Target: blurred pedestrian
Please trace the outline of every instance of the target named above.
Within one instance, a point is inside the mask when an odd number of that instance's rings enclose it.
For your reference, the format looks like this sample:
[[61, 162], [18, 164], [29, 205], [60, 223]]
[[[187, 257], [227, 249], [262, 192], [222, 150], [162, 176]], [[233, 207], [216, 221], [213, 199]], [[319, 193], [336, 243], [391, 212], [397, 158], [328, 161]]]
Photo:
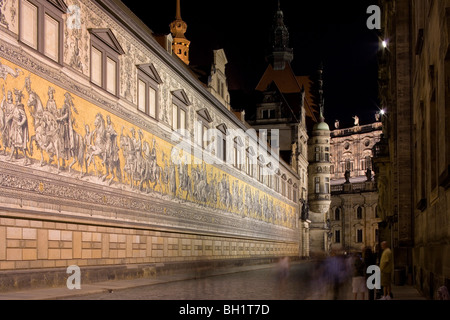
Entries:
[[[369, 246], [368, 246], [364, 248], [363, 255], [363, 259], [365, 266], [365, 272], [364, 270], [365, 276], [365, 283], [367, 283], [367, 278], [368, 280], [369, 275], [367, 272], [367, 268], [372, 265], [376, 265], [376, 258], [372, 250]], [[375, 289], [369, 289], [368, 292], [368, 300], [375, 300]]]
[[352, 291], [354, 295], [354, 299], [357, 300], [358, 298], [358, 293], [361, 293], [362, 297], [362, 300], [365, 300], [366, 285], [365, 276], [365, 272], [366, 268], [364, 262], [362, 258], [359, 254], [355, 254], [353, 258], [353, 264], [352, 287]]
[[393, 263], [392, 252], [385, 240], [381, 244], [382, 253], [380, 261], [381, 281], [381, 285], [383, 288], [383, 297], [379, 300], [391, 300], [391, 277], [393, 269]]
[[288, 276], [289, 278], [290, 262], [289, 257], [286, 256], [281, 258], [278, 262], [277, 267], [277, 295], [281, 295], [284, 289], [287, 282]]
[[438, 289], [437, 294], [438, 292], [438, 300], [450, 300], [450, 296], [449, 291], [446, 286], [442, 286]]
[[342, 287], [347, 277], [346, 259], [344, 255], [339, 253], [335, 251], [332, 251], [331, 255], [326, 261], [326, 274], [328, 275], [333, 294], [333, 299], [338, 300], [342, 290]]

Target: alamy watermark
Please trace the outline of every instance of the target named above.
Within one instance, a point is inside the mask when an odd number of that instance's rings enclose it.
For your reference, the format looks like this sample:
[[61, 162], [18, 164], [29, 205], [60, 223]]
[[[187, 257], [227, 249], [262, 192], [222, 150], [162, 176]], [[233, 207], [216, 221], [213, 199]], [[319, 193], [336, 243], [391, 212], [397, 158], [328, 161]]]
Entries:
[[381, 10], [379, 6], [377, 5], [372, 5], [368, 7], [366, 12], [367, 14], [371, 14], [366, 23], [368, 29], [372, 30], [375, 29], [381, 29]]
[[81, 289], [81, 271], [79, 266], [76, 265], [72, 265], [67, 268], [66, 273], [71, 274], [68, 278], [66, 282], [66, 285], [69, 290], [77, 289]]
[[370, 265], [367, 269], [366, 273], [371, 275], [367, 278], [366, 283], [367, 288], [370, 290], [377, 289], [381, 289], [381, 274], [379, 266], [375, 265]]

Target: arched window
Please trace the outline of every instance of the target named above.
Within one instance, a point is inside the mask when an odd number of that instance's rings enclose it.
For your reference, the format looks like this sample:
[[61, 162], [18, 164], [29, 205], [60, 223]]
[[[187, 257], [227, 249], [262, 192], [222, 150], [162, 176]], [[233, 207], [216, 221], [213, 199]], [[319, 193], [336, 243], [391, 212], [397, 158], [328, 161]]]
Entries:
[[358, 206], [357, 211], [357, 219], [362, 219], [362, 207], [360, 206]]
[[340, 208], [336, 208], [335, 211], [335, 220], [338, 221], [340, 220]]

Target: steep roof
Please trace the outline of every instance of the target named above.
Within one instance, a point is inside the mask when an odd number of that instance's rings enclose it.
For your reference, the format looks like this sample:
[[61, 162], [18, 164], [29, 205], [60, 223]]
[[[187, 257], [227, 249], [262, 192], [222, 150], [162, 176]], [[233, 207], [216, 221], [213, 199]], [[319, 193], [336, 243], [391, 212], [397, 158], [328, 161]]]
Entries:
[[311, 119], [313, 122], [317, 122], [316, 112], [317, 113], [316, 107], [313, 101], [312, 87], [312, 83], [309, 76], [296, 76], [293, 71], [290, 64], [286, 63], [284, 70], [274, 70], [271, 64], [269, 64], [255, 89], [258, 91], [263, 92], [265, 91], [274, 84], [278, 90], [283, 96], [284, 100], [288, 103], [294, 113], [298, 115], [302, 89], [303, 87], [305, 91], [305, 113], [306, 117]]

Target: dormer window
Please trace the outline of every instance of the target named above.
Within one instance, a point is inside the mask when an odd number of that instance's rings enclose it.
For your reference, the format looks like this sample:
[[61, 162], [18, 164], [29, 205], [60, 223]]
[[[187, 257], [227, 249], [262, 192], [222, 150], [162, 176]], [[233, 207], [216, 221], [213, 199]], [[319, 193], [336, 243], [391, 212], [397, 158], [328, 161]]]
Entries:
[[195, 142], [204, 149], [207, 149], [210, 138], [208, 135], [208, 132], [210, 124], [213, 121], [210, 115], [210, 114], [206, 108], [204, 108], [197, 111], [197, 118], [195, 136]]
[[180, 89], [181, 90], [176, 90], [172, 92], [172, 130], [177, 131], [184, 136], [188, 136], [188, 129], [187, 125], [188, 121], [187, 117], [188, 113], [188, 108], [191, 104], [184, 90]]
[[147, 114], [154, 119], [158, 119], [158, 112], [159, 104], [158, 106], [159, 96], [159, 85], [162, 81], [153, 64], [147, 64], [143, 65], [138, 65], [138, 110]]
[[125, 53], [119, 43], [110, 29], [89, 29], [91, 36], [91, 82], [101, 88], [114, 95], [118, 96], [119, 88], [119, 56]]
[[67, 11], [67, 7], [64, 2], [60, 0], [51, 2], [42, 0], [21, 0], [19, 10], [19, 38], [22, 43], [36, 50], [57, 63], [61, 63], [63, 58], [63, 16]]

